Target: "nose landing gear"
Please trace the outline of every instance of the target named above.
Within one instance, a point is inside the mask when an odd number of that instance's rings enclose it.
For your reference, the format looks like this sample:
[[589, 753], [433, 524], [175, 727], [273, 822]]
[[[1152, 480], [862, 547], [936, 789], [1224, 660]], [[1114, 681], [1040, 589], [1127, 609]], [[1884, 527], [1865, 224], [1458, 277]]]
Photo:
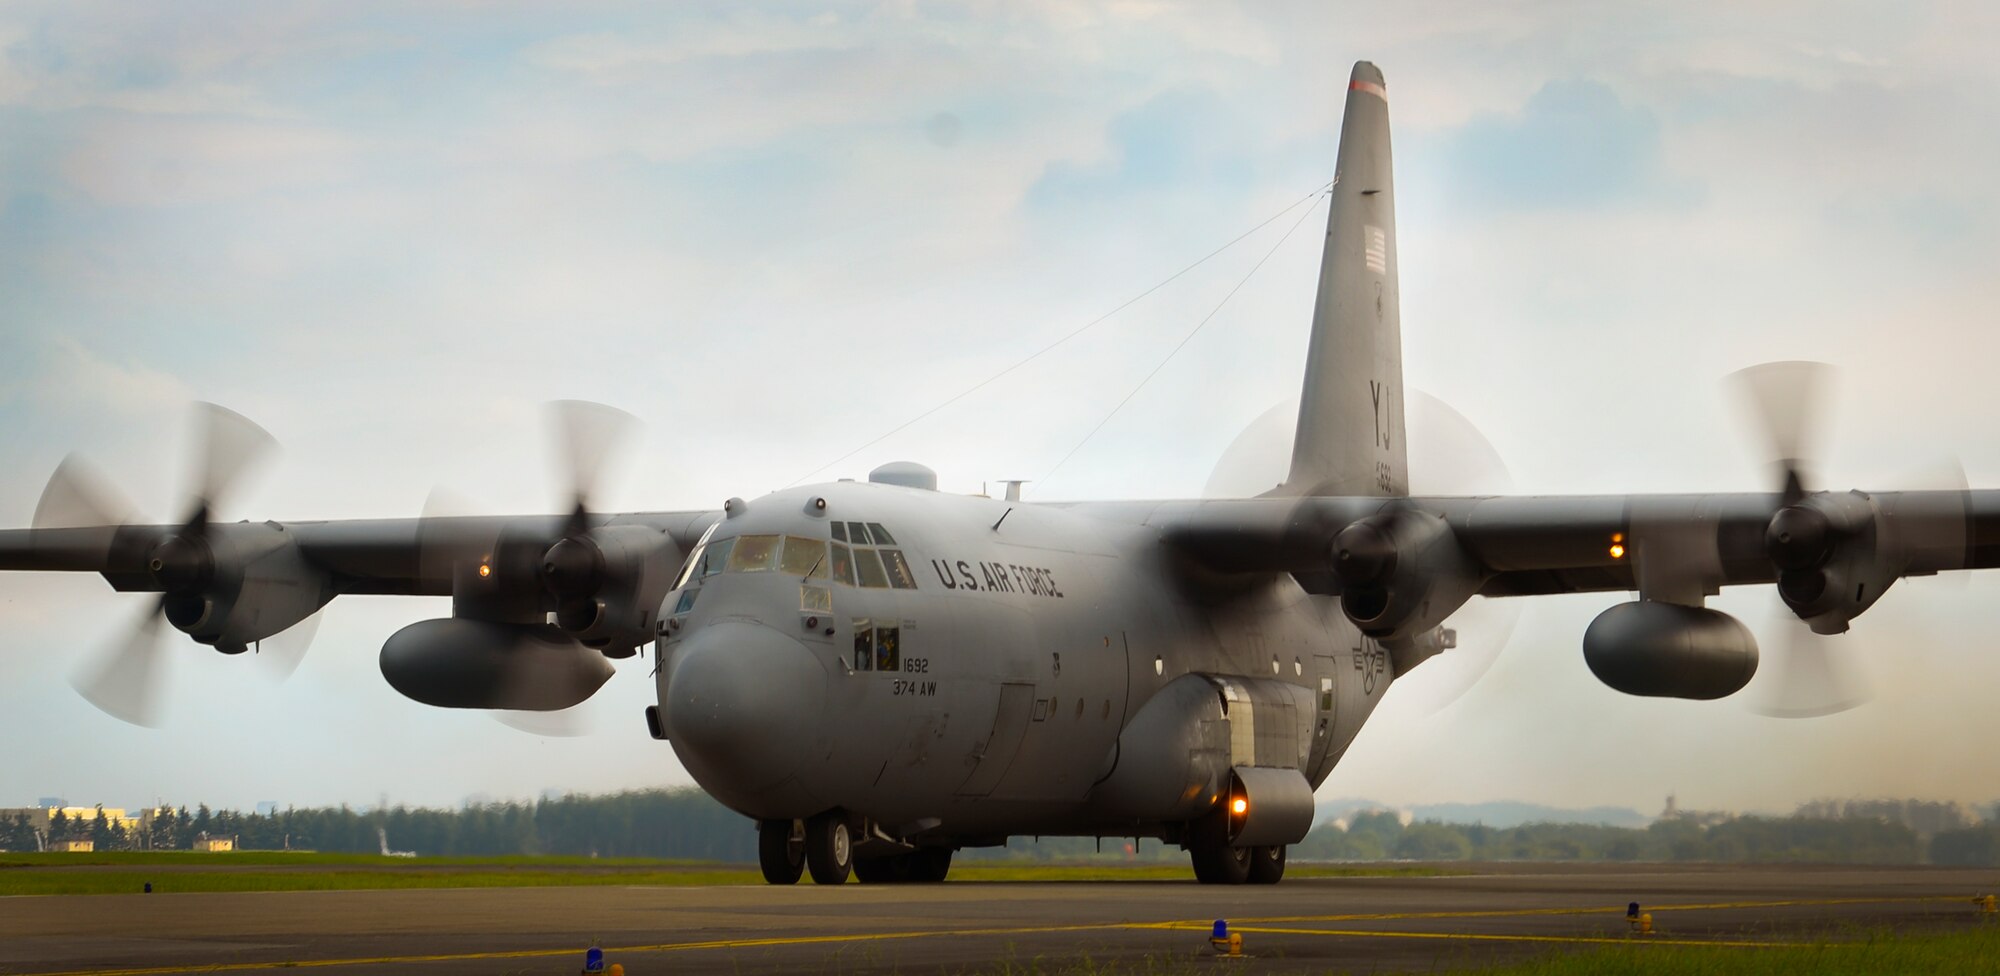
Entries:
[[796, 883], [802, 875], [806, 860], [804, 832], [798, 820], [764, 820], [759, 822], [759, 860], [763, 875], [768, 884], [787, 885]]
[[845, 818], [835, 813], [826, 813], [805, 821], [804, 830], [805, 861], [816, 884], [841, 884], [847, 881], [853, 866], [853, 840], [850, 826]]

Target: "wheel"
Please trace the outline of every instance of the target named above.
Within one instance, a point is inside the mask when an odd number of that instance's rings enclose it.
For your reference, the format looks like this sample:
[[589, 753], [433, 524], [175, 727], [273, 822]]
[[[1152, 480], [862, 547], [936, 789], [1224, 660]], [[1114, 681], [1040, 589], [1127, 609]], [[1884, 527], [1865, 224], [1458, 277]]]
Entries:
[[910, 863], [909, 880], [917, 882], [934, 883], [945, 881], [949, 871], [954, 852], [952, 848], [944, 847], [922, 848], [907, 856]]
[[851, 833], [846, 820], [838, 815], [829, 813], [811, 819], [806, 823], [804, 844], [807, 866], [816, 884], [840, 884], [846, 882], [853, 866]]
[[805, 862], [804, 841], [793, 838], [796, 820], [766, 820], [759, 822], [759, 862], [765, 881], [775, 885], [788, 885], [796, 883], [801, 877]]
[[1204, 841], [1190, 847], [1191, 860], [1198, 881], [1205, 884], [1243, 884], [1250, 878], [1252, 849], [1229, 846], [1225, 843]]
[[1281, 845], [1252, 848], [1248, 877], [1249, 884], [1276, 884], [1282, 879], [1285, 870], [1288, 847]]
[[908, 880], [907, 854], [855, 859], [853, 866], [853, 874], [862, 884], [882, 884], [895, 883]]

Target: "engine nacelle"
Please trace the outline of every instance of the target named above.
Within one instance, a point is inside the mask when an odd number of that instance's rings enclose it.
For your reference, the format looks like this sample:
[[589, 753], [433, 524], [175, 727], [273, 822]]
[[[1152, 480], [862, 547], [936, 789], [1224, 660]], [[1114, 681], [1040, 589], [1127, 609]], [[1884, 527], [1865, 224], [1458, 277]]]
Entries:
[[543, 573], [558, 596], [556, 623], [579, 641], [612, 657], [628, 657], [655, 637], [656, 614], [685, 555], [664, 531], [641, 525], [610, 525], [558, 541], [543, 557]]
[[1447, 522], [1436, 515], [1414, 510], [1394, 510], [1358, 520], [1337, 533], [1332, 544], [1333, 570], [1341, 582], [1341, 605], [1344, 613], [1364, 634], [1392, 648], [1405, 646], [1434, 630], [1476, 594], [1484, 579], [1480, 565], [1463, 551]]
[[384, 643], [379, 664], [386, 680], [400, 693], [413, 700], [438, 707], [551, 711], [571, 707], [589, 698], [615, 671], [603, 654], [581, 644], [555, 625], [502, 623], [459, 618], [424, 620], [399, 630]]
[[1895, 581], [1907, 557], [1897, 552], [1873, 499], [1857, 492], [1813, 495], [1778, 510], [1766, 528], [1765, 547], [1779, 571], [1778, 591], [1789, 608], [1819, 634], [1838, 634], [1848, 629], [1848, 622], [1872, 606]]
[[1598, 616], [1587, 629], [1582, 642], [1586, 662], [1598, 679], [1613, 689], [1630, 695], [1705, 700], [1724, 698], [1745, 687], [1757, 671], [1758, 651], [1754, 637], [1739, 620], [1714, 610], [1661, 602], [1642, 601], [1615, 605]]
[[294, 539], [277, 524], [215, 526], [202, 541], [171, 537], [156, 548], [167, 558], [196, 568], [186, 586], [168, 590], [164, 605], [169, 622], [201, 643], [209, 644], [226, 653], [240, 653], [251, 644], [280, 633], [319, 611], [335, 594], [329, 577], [305, 560]]

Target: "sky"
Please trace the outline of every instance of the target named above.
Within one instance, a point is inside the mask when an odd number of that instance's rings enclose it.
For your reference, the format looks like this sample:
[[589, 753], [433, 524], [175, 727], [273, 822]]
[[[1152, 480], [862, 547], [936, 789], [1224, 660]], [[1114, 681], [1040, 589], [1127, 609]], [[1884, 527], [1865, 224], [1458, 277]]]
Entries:
[[[151, 517], [170, 519], [184, 506], [188, 402], [222, 402], [271, 430], [285, 454], [220, 514], [228, 518], [414, 517], [440, 486], [479, 512], [555, 511], [560, 501], [539, 405], [560, 397], [606, 401], [648, 422], [601, 495], [606, 509], [691, 509], [910, 458], [935, 467], [947, 491], [1026, 477], [1031, 500], [1196, 497], [1237, 433], [1298, 389], [1313, 297], [1318, 233], [1285, 234], [1297, 203], [1330, 179], [1348, 69], [1367, 58], [1386, 73], [1394, 128], [1406, 384], [1446, 402], [1484, 433], [1521, 493], [1767, 490], [1757, 437], [1719, 384], [1734, 369], [1777, 358], [1837, 364], [1817, 468], [1828, 487], [1936, 487], [1922, 472], [1955, 453], [1974, 486], [2000, 485], [1989, 365], [2000, 352], [2000, 186], [1999, 15], [1972, 4], [1769, 3], [1728, 10], [1686, 4], [1180, 3], [831, 4], [61, 3], [0, 6], [0, 524], [26, 526], [48, 474], [69, 451], [86, 453]], [[1579, 653], [1581, 632], [1617, 593], [1517, 600], [1508, 642], [1481, 683], [1440, 709], [1420, 670], [1384, 704], [1320, 794], [1406, 804], [1514, 799], [1568, 806], [1782, 810], [1808, 798], [1888, 795], [1985, 802], [2000, 796], [1994, 580], [1902, 583], [1854, 627], [1876, 700], [1830, 719], [1785, 723], [1724, 703], [1627, 699], [1595, 683]], [[66, 676], [144, 607], [91, 576], [16, 574], [0, 582], [0, 806], [58, 795], [78, 803], [437, 803], [688, 783], [669, 747], [644, 736], [645, 663], [628, 663], [589, 706], [594, 733], [550, 739], [401, 699], [378, 675], [380, 643], [403, 624], [449, 612], [442, 600], [348, 597], [328, 609], [311, 656], [285, 684], [194, 645], [175, 644], [167, 725], [131, 728], [81, 701]], [[1284, 217], [1019, 370], [829, 467], [829, 463], [1086, 325], [1280, 211]], [[1750, 588], [1714, 601], [1767, 635], [1781, 625], [1774, 594]]]

